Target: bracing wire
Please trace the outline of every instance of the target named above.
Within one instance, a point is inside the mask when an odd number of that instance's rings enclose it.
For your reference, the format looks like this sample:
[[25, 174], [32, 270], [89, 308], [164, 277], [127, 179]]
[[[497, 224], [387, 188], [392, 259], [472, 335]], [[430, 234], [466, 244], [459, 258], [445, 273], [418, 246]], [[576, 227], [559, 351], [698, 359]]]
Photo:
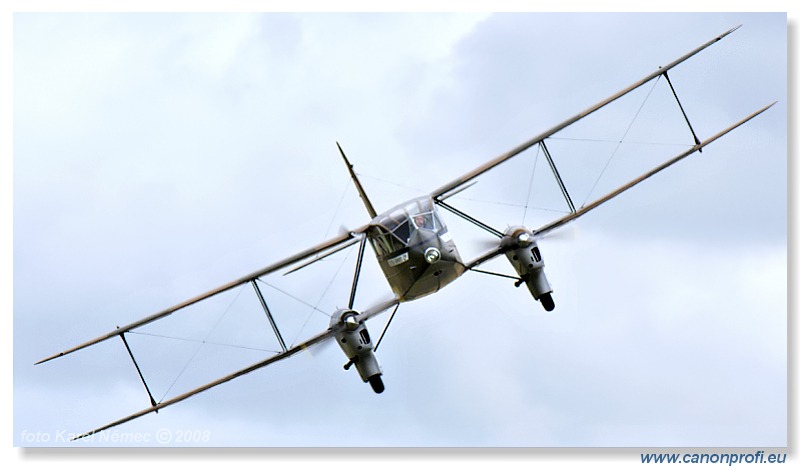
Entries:
[[410, 190], [421, 194], [425, 192], [422, 188], [416, 187], [399, 183], [382, 178], [369, 175], [361, 173], [358, 175], [365, 179], [369, 179], [383, 183], [403, 189]]
[[249, 350], [274, 353], [278, 354], [281, 351], [239, 345], [228, 343], [205, 341], [189, 338], [166, 335], [155, 334], [153, 333], [139, 332], [131, 330], [127, 334], [131, 334], [161, 338], [182, 341], [187, 342], [208, 344], [210, 345], [227, 347], [239, 349]]
[[300, 335], [307, 325], [311, 318], [313, 313], [316, 312], [323, 315], [328, 319], [333, 314], [320, 309], [319, 305], [325, 297], [336, 279], [345, 263], [349, 257], [351, 250], [349, 250], [340, 263], [336, 271], [318, 299], [317, 304], [315, 305], [263, 279], [259, 278], [255, 280], [263, 284], [311, 309], [311, 311], [298, 331], [291, 344], [295, 344]]
[[627, 135], [641, 112], [645, 104], [655, 88], [661, 77], [660, 74], [656, 79], [642, 102], [625, 130], [621, 138], [617, 142], [615, 147], [605, 164], [581, 206], [585, 206], [595, 189], [600, 180], [609, 166], [611, 161], [618, 151]]
[[343, 190], [340, 198], [333, 215], [330, 221], [326, 230], [325, 235], [323, 238], [327, 239], [338, 215], [348, 190], [353, 180], [349, 179]]
[[292, 294], [287, 291], [280, 288], [262, 279], [258, 278], [256, 280], [273, 289], [283, 294], [316, 311], [320, 313], [329, 317], [331, 315], [321, 310], [312, 304]]
[[489, 204], [499, 206], [522, 208], [526, 206], [523, 204], [509, 202], [490, 200], [474, 198], [465, 197], [458, 195], [451, 198], [455, 200], [465, 201], [476, 202], [484, 204]]
[[524, 210], [522, 220], [522, 224], [524, 227], [527, 214], [529, 207], [529, 203], [532, 193], [535, 174], [538, 162], [539, 154], [541, 150], [541, 146], [537, 146], [537, 150], [535, 155], [533, 167], [530, 178], [529, 183], [526, 200], [525, 199]]
[[177, 382], [182, 376], [188, 368], [204, 345], [207, 343], [208, 339], [218, 327], [230, 311], [233, 305], [239, 297], [243, 289], [240, 287], [238, 290], [236, 295], [208, 333], [206, 335], [204, 339], [200, 342], [192, 355], [172, 382], [159, 401], [160, 403], [166, 397]]
[[[578, 142], [610, 143], [618, 143], [618, 140], [610, 139], [579, 138], [565, 137], [550, 137], [549, 140], [571, 141]], [[657, 142], [635, 141], [628, 141], [627, 144], [640, 145], [660, 146], [677, 147], [683, 147], [688, 148], [693, 146], [694, 144], [679, 143], [671, 142]]]
[[331, 317], [331, 313], [326, 313], [318, 308], [320, 304], [333, 284], [349, 256], [352, 250], [347, 250], [346, 256], [342, 257], [342, 260], [333, 276], [317, 300], [317, 304], [312, 307], [313, 310], [310, 312], [305, 321], [295, 336], [292, 342], [292, 345], [296, 344], [297, 340], [307, 325], [311, 318], [312, 314], [316, 311], [321, 312], [329, 318]]

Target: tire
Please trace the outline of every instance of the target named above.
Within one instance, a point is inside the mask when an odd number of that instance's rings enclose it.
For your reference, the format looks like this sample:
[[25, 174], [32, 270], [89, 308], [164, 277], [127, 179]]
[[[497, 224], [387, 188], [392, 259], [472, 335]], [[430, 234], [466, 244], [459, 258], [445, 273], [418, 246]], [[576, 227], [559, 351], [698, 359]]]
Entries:
[[385, 388], [380, 375], [374, 375], [368, 379], [369, 382], [374, 392], [378, 394], [382, 393], [385, 389]]
[[539, 299], [542, 305], [546, 311], [553, 311], [555, 307], [555, 304], [553, 299], [551, 293], [545, 293]]

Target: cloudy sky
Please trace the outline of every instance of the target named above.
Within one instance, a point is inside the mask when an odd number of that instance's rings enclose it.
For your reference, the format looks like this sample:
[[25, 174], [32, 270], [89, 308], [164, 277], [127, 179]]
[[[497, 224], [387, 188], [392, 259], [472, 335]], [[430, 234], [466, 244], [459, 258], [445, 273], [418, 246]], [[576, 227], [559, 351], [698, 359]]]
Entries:
[[[379, 211], [431, 190], [598, 101], [737, 24], [744, 27], [669, 74], [701, 140], [777, 99], [768, 113], [563, 230], [563, 236], [540, 242], [557, 308], [548, 314], [512, 281], [471, 273], [436, 295], [402, 306], [378, 353], [387, 390], [378, 396], [342, 365], [347, 360], [337, 347], [317, 348], [115, 429], [117, 437], [168, 430], [170, 445], [251, 446], [524, 446], [528, 447], [785, 446], [787, 441], [787, 42], [786, 14], [15, 14], [14, 19], [14, 445], [63, 445], [63, 435], [83, 432], [146, 407], [149, 400], [119, 339], [34, 368], [34, 361], [195, 295], [365, 222], [367, 217], [334, 145], [340, 141]], [[690, 135], [666, 83], [662, 79], [556, 136], [548, 144], [577, 205], [582, 205], [688, 147]], [[243, 289], [144, 329], [128, 339], [158, 400], [260, 360], [277, 346], [251, 291]], [[497, 228], [524, 223], [534, 228], [564, 213], [565, 205], [536, 149], [492, 172], [451, 202]], [[347, 303], [355, 250], [289, 276], [271, 276], [264, 291], [290, 344], [326, 328], [326, 314]], [[390, 294], [370, 251], [355, 307], [365, 308]], [[479, 253], [487, 241], [482, 233], [444, 214], [464, 258]], [[382, 330], [386, 316], [368, 324], [374, 337]], [[486, 268], [510, 272], [502, 258]], [[79, 446], [107, 445], [98, 438]]]

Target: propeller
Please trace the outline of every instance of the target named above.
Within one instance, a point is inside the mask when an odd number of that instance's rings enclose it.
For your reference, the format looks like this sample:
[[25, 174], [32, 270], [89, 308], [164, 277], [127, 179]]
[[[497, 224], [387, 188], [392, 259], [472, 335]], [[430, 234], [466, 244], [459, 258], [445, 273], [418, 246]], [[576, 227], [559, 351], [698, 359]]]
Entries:
[[[563, 228], [563, 229], [552, 231], [545, 234], [532, 237], [537, 242], [544, 240], [562, 242], [573, 242], [577, 240], [578, 236], [577, 227], [573, 224]], [[497, 238], [490, 238], [486, 237], [475, 241], [475, 244], [480, 250], [487, 251], [498, 247], [503, 239]]]
[[570, 224], [565, 227], [561, 229], [548, 232], [542, 235], [537, 236], [536, 239], [537, 241], [544, 240], [548, 240], [572, 242], [577, 241], [578, 237], [578, 232], [577, 225], [573, 224]]

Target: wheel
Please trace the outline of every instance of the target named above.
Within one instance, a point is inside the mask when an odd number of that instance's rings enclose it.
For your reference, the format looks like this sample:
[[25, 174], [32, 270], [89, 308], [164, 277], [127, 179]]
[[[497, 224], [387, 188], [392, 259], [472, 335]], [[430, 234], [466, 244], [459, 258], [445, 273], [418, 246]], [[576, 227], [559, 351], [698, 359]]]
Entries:
[[382, 393], [385, 389], [385, 388], [380, 375], [374, 375], [368, 379], [369, 382], [374, 392], [378, 394]]
[[551, 293], [545, 293], [539, 299], [541, 303], [545, 310], [549, 312], [550, 311], [554, 310], [555, 306], [554, 300], [553, 299]]

